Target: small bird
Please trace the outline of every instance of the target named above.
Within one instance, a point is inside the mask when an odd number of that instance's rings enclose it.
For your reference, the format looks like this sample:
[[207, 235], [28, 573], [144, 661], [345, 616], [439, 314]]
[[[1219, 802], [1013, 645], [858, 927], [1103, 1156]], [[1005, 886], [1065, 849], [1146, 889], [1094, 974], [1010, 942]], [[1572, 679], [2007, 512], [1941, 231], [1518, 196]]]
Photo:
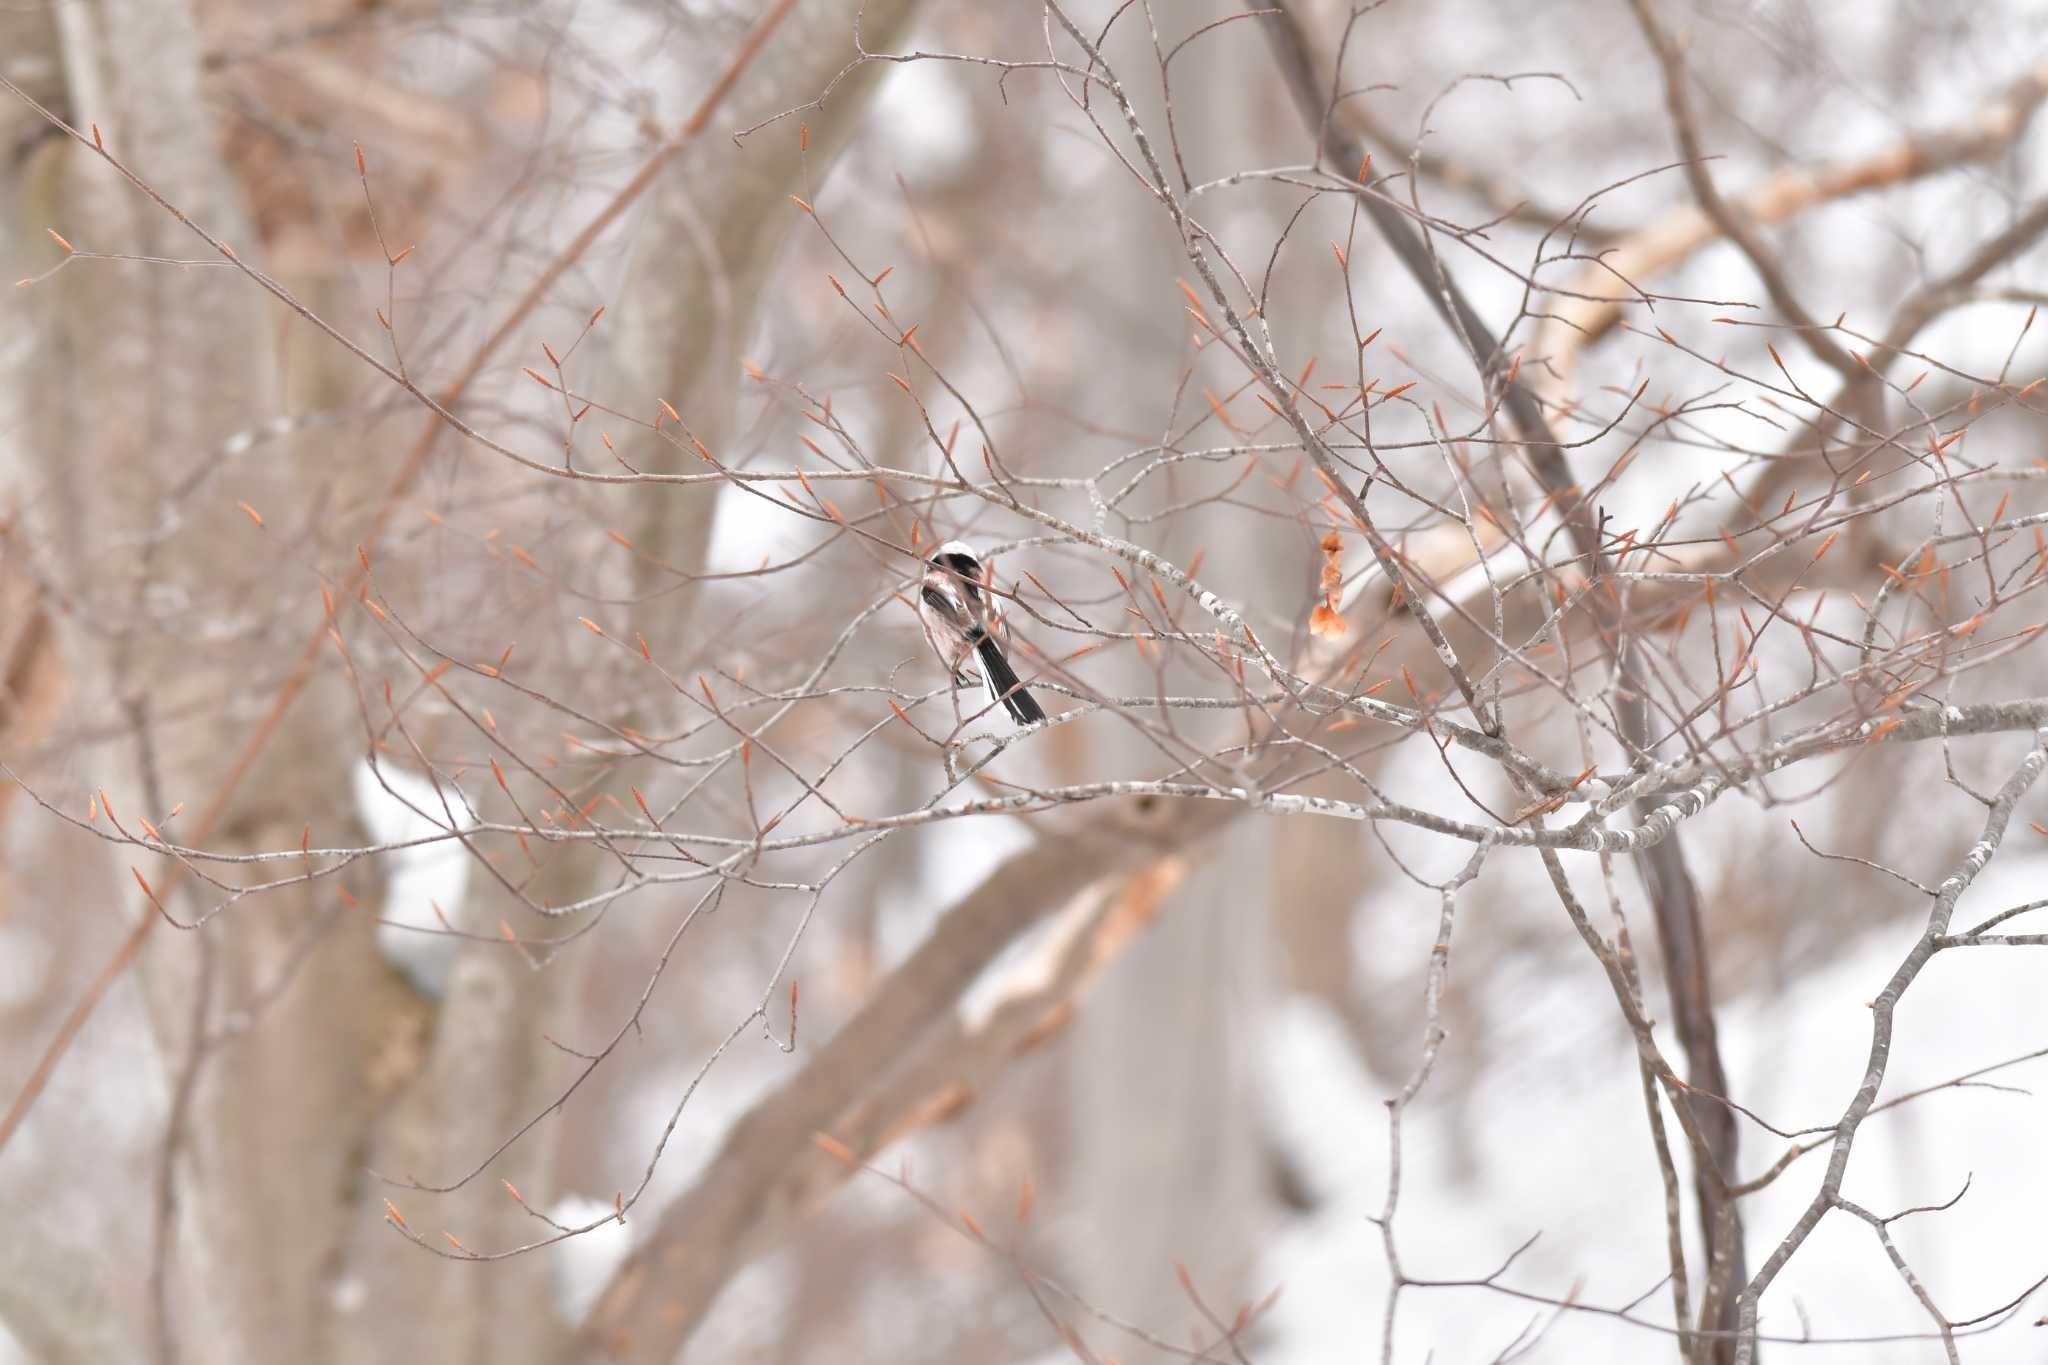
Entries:
[[983, 682], [992, 700], [1002, 703], [1017, 724], [1028, 725], [1047, 719], [1044, 711], [1023, 687], [990, 631], [990, 612], [981, 587], [984, 568], [969, 546], [957, 540], [947, 542], [929, 557], [916, 608], [927, 640], [958, 686]]

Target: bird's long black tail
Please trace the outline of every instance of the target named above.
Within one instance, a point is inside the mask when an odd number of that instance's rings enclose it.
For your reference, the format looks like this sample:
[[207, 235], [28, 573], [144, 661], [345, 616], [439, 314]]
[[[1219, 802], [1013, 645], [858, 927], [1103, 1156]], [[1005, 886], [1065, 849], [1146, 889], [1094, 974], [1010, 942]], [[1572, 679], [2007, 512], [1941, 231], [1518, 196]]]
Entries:
[[995, 640], [985, 632], [977, 632], [976, 645], [983, 673], [992, 698], [1001, 701], [1013, 719], [1020, 725], [1032, 724], [1046, 719], [1046, 714], [1031, 695], [1024, 689]]

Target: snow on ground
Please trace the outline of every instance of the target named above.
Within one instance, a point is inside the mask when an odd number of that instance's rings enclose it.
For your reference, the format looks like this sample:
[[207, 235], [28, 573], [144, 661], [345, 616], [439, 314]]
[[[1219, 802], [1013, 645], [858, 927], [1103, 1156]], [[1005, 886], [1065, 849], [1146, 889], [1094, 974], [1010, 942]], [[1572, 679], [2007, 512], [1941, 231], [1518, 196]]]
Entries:
[[[1394, 1228], [1410, 1276], [1483, 1277], [1533, 1233], [1542, 1235], [1502, 1282], [1532, 1293], [1616, 1306], [1651, 1290], [1664, 1266], [1661, 1196], [1633, 1062], [1610, 997], [1578, 977], [1533, 989], [1521, 1004], [1568, 1046], [1538, 1060], [1499, 1055], [1477, 1081], [1483, 1100], [1463, 1110], [1485, 1126], [1466, 1141], [1479, 1166], [1468, 1178], [1451, 1170], [1450, 1107], [1423, 1095], [1406, 1119], [1402, 1197]], [[1323, 1203], [1268, 1242], [1256, 1290], [1282, 1283], [1261, 1365], [1319, 1361], [1378, 1345], [1388, 1277], [1374, 1216], [1386, 1194], [1388, 1081], [1365, 1074], [1334, 1022], [1318, 1006], [1297, 1000], [1272, 1015], [1270, 1097], [1276, 1132]], [[1901, 1250], [1951, 1318], [1975, 1317], [2005, 1302], [2048, 1271], [2040, 1230], [2048, 1210], [2048, 1107], [2040, 1096], [1980, 1088], [1942, 1092], [1873, 1118], [1860, 1133], [1843, 1194], [1880, 1214], [1950, 1199], [1970, 1177], [1971, 1189], [1951, 1211], [1914, 1216], [1892, 1229]], [[1871, 1000], [1909, 948], [1917, 929], [1902, 919], [1873, 932], [1778, 996], [1735, 999], [1721, 1010], [1721, 1039], [1743, 1102], [1782, 1129], [1819, 1125], [1839, 1116], [1868, 1058]], [[1884, 1098], [2048, 1045], [2048, 993], [2041, 989], [2041, 958], [2028, 949], [1958, 949], [1938, 955], [1903, 999]], [[1838, 1337], [1926, 1331], [1930, 1325], [1864, 1224], [1831, 1214], [1765, 1297], [1766, 1331]], [[1483, 1290], [1408, 1290], [1397, 1315], [1397, 1360], [1488, 1361], [1548, 1311]], [[1581, 1312], [1557, 1324], [1525, 1360], [1668, 1359], [1669, 1347], [1644, 1330]], [[1814, 1153], [1745, 1205], [1752, 1267], [1778, 1242], [1817, 1187], [1826, 1153]], [[2009, 1324], [1963, 1343], [1963, 1359], [1982, 1365], [2034, 1365], [2048, 1356], [2043, 1291]], [[1957, 911], [1959, 927], [2040, 893], [2043, 860], [1995, 862]], [[1939, 1345], [1927, 1341], [1799, 1348], [1800, 1358], [1890, 1364], [1940, 1359]], [[1784, 1150], [1786, 1142], [1745, 1124], [1743, 1172], [1754, 1177]], [[2047, 1058], [1986, 1079], [2033, 1090], [2048, 1084]], [[1643, 1315], [1670, 1322], [1668, 1289], [1645, 1300]]]

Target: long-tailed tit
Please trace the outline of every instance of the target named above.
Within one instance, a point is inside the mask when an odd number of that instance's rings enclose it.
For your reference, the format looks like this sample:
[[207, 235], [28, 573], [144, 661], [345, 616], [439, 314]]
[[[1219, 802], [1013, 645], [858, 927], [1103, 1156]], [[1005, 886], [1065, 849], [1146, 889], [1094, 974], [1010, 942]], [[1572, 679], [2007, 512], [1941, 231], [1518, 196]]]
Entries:
[[928, 642], [957, 685], [984, 684], [992, 701], [1000, 702], [1020, 726], [1045, 720], [1045, 712], [1022, 686], [990, 630], [991, 616], [982, 587], [984, 568], [971, 549], [960, 541], [948, 541], [928, 558], [916, 608]]

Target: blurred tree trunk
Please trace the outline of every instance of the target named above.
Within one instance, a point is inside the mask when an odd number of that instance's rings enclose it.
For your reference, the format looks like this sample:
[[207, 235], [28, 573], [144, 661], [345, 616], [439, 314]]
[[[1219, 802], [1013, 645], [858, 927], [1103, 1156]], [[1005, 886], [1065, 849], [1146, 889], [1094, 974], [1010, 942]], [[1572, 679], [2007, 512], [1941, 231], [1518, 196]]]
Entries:
[[[1079, 1290], [1106, 1311], [1150, 1325], [1175, 1342], [1213, 1334], [1175, 1277], [1175, 1262], [1185, 1263], [1203, 1300], [1226, 1317], [1247, 1298], [1268, 1196], [1256, 1074], [1245, 1061], [1257, 1049], [1270, 997], [1268, 957], [1276, 917], [1270, 864], [1277, 821], [1240, 821], [1191, 851], [1192, 874], [1167, 900], [1158, 923], [1136, 949], [1117, 963], [1081, 1012], [1065, 1054], [1071, 1059], [1068, 1146], [1077, 1159], [1066, 1196], [1089, 1220], [1076, 1280]], [[1240, 100], [1211, 97], [1242, 84], [1242, 58], [1229, 43], [1182, 40], [1237, 11], [1217, 2], [1159, 12], [1159, 51], [1173, 53], [1171, 115], [1189, 177], [1198, 182], [1235, 165], [1267, 164], [1276, 157], [1271, 122], [1255, 112], [1274, 103], [1270, 90], [1245, 89]], [[1248, 542], [1223, 507], [1208, 507], [1179, 518], [1153, 549], [1184, 564], [1203, 551], [1204, 573], [1262, 621], [1306, 607], [1307, 542], [1284, 534]], [[1145, 301], [1169, 295], [1189, 267], [1166, 213], [1119, 184], [1140, 238], [1121, 254], [1159, 264], [1156, 276], [1135, 280], [1134, 315], [1146, 315]], [[1169, 111], [1155, 78], [1159, 58], [1146, 25], [1127, 25], [1104, 47], [1147, 129], [1164, 145]], [[1167, 367], [1187, 364], [1227, 393], [1230, 383], [1171, 334], [1125, 363], [1160, 367], [1144, 380], [1117, 375], [1122, 393], [1173, 394], [1177, 383]], [[1282, 223], [1276, 199], [1241, 206], [1227, 226], [1230, 240], [1270, 240]], [[1156, 749], [1132, 735], [1116, 766], [1142, 772], [1158, 762]], [[1150, 1360], [1147, 1348], [1119, 1341], [1117, 1355]], [[1311, 348], [1318, 337], [1281, 334], [1278, 342]], [[1161, 411], [1133, 413], [1137, 425], [1167, 420]], [[1299, 315], [1326, 324], [1320, 307]]]
[[[306, 534], [295, 513], [309, 481], [339, 478], [309, 445], [237, 468], [230, 497], [216, 484], [189, 498], [181, 482], [280, 405], [271, 327], [263, 297], [225, 269], [82, 260], [18, 296], [35, 349], [10, 374], [9, 408], [20, 415], [24, 465], [13, 472], [40, 570], [60, 604], [58, 640], [84, 686], [70, 698], [76, 774], [88, 787], [105, 787], [128, 830], [214, 792], [257, 719], [258, 680], [275, 681], [307, 628], [312, 581], [287, 606], [289, 624], [270, 616], [284, 536]], [[352, 1136], [370, 1114], [355, 1074], [357, 1033], [375, 1025], [362, 988], [379, 971], [362, 932], [311, 958], [269, 1024], [222, 1049], [192, 1102], [175, 1261], [183, 1273], [166, 1286], [166, 1298], [208, 1305], [205, 1321], [217, 1360], [304, 1359], [339, 1187], [353, 1159]], [[201, 85], [200, 39], [183, 4], [105, 0], [53, 9], [62, 105], [187, 213], [230, 243], [254, 246], [250, 217], [222, 159]], [[338, 674], [328, 674], [287, 718], [217, 828], [225, 852], [293, 842], [307, 820], [336, 842], [355, 837], [345, 775], [355, 711]], [[9, 169], [16, 241], [63, 224], [81, 249], [186, 259], [212, 255], [196, 237], [75, 143], [50, 138]], [[168, 1091], [189, 1047], [201, 958], [191, 937], [160, 931], [138, 966]], [[242, 1007], [279, 972], [311, 909], [303, 904], [206, 930], [218, 956], [219, 998], [227, 1011]], [[38, 1046], [76, 998], [80, 976], [32, 1027]], [[267, 536], [235, 507], [237, 499], [284, 514]], [[106, 901], [125, 919], [155, 912], [127, 891]], [[160, 877], [160, 861], [122, 851], [115, 859]], [[177, 897], [172, 909], [187, 918], [216, 897]]]
[[[503, 1365], [549, 1357], [569, 1325], [556, 1321], [545, 1254], [480, 1270], [402, 1247], [380, 1223], [382, 1188], [364, 1167], [431, 1180], [468, 1167], [550, 1101], [560, 1072], [539, 1033], [571, 982], [576, 957], [536, 973], [514, 952], [465, 950], [439, 1003], [423, 1002], [375, 952], [369, 925], [380, 891], [368, 874], [347, 883], [364, 909], [335, 923], [334, 883], [231, 910], [194, 936], [158, 930], [141, 963], [163, 1080], [136, 1098], [155, 1112], [183, 1075], [196, 1019], [212, 1034], [258, 1005], [263, 1011], [206, 1059], [184, 1125], [166, 1335], [146, 1315], [99, 1313], [105, 1357], [184, 1356], [226, 1362], [378, 1358], [399, 1349]], [[379, 393], [351, 356], [293, 326], [279, 350], [276, 309], [232, 270], [82, 259], [20, 296], [33, 349], [8, 371], [7, 409], [22, 414], [19, 465], [5, 470], [43, 575], [63, 603], [61, 647], [80, 675], [102, 681], [74, 698], [71, 729], [114, 737], [75, 751], [79, 781], [107, 789], [127, 827], [216, 790], [317, 619], [318, 568], [345, 574], [357, 534], [321, 523], [322, 508], [371, 508], [391, 469], [349, 435], [300, 434], [188, 495], [180, 482], [297, 394]], [[666, 397], [714, 447], [732, 434], [741, 350], [750, 337], [801, 179], [793, 122], [741, 148], [713, 129], [673, 162], [643, 212], [620, 309], [622, 373], [606, 381], [646, 407]], [[202, 89], [202, 47], [188, 8], [166, 0], [97, 0], [8, 19], [10, 71], [86, 127], [193, 220], [251, 256], [260, 244]], [[60, 259], [43, 228], [65, 230], [79, 249], [197, 260], [211, 254], [188, 230], [77, 145], [41, 135], [29, 110], [7, 103], [6, 260], [18, 278]], [[229, 853], [295, 846], [309, 820], [315, 845], [361, 843], [349, 775], [365, 744], [352, 686], [328, 654], [219, 825], [214, 844]], [[745, 76], [733, 128], [814, 98], [847, 59], [853, 0], [803, 4]], [[75, 1256], [25, 1256], [5, 1311], [37, 1349], [77, 1348]], [[634, 539], [685, 572], [703, 564], [718, 499], [711, 492], [632, 499]], [[530, 1241], [537, 1226], [489, 1180], [447, 1203], [447, 1224], [480, 1247]], [[706, 87], [756, 15], [702, 20], [676, 84]], [[819, 176], [857, 121], [872, 77], [843, 86], [810, 145], [809, 170]], [[551, 905], [589, 892], [605, 870], [579, 847], [556, 859], [529, 893]], [[24, 1031], [40, 1048], [77, 995], [75, 985], [48, 993]], [[542, 1125], [516, 1149], [522, 1169], [547, 1171], [560, 1123]], [[869, 41], [888, 42], [912, 4], [867, 5]], [[37, 1140], [63, 1142], [64, 1110], [30, 1115]], [[22, 1234], [61, 1251], [70, 1231], [30, 1220]], [[687, 639], [691, 597], [673, 597], [665, 630]], [[219, 901], [205, 892], [172, 900], [183, 919]], [[130, 891], [112, 901], [126, 919], [148, 911]], [[671, 468], [675, 455], [649, 447], [642, 468]], [[213, 1008], [193, 1013], [203, 974]], [[289, 281], [314, 301], [317, 281]], [[259, 529], [235, 503], [263, 510]]]
[[1267, 859], [1274, 822], [1238, 821], [1207, 840], [1192, 860], [1193, 873], [1171, 897], [1138, 949], [1120, 959], [1082, 1010], [1065, 1048], [1073, 1063], [1072, 1095], [1066, 1106], [1079, 1167], [1062, 1196], [1083, 1213], [1091, 1233], [1080, 1243], [1078, 1284], [1091, 1301], [1126, 1320], [1149, 1324], [1174, 1342], [1210, 1333], [1176, 1279], [1175, 1264], [1185, 1264], [1205, 1302], [1227, 1318], [1245, 1298], [1250, 1273], [1259, 1253], [1264, 1172], [1257, 1120], [1256, 1074], [1247, 1062], [1258, 1044], [1267, 935]]

